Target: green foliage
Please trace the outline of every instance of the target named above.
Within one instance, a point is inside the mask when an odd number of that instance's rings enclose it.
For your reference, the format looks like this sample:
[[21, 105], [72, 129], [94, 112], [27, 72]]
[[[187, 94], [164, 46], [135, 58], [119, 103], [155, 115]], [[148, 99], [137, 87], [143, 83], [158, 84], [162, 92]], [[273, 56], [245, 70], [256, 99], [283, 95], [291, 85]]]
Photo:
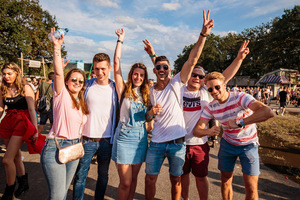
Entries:
[[[240, 34], [229, 34], [223, 37], [210, 34], [207, 38], [206, 43], [201, 56], [198, 61], [198, 64], [205, 68], [208, 72], [215, 71], [222, 72], [229, 66], [236, 56], [243, 40], [251, 40], [248, 46], [250, 49], [250, 53], [246, 58], [237, 74], [237, 75], [250, 76], [253, 78], [258, 78], [268, 72], [281, 68], [287, 68], [300, 70], [300, 10], [300, 6], [296, 6], [290, 10], [284, 10], [284, 14], [280, 17], [277, 17], [270, 22], [253, 28], [246, 29]], [[191, 44], [183, 49], [182, 54], [179, 54], [177, 60], [174, 61], [174, 67], [178, 73], [188, 58], [190, 52], [195, 44]]]
[[[4, 62], [13, 61], [19, 63], [18, 59], [20, 56], [21, 52], [23, 52], [24, 59], [37, 60], [41, 61], [43, 56], [45, 60], [52, 60], [53, 44], [48, 38], [48, 34], [52, 26], [57, 28], [57, 23], [55, 17], [51, 16], [48, 12], [42, 9], [38, 0], [0, 0], [0, 50], [1, 48], [0, 59]], [[43, 73], [42, 68], [29, 68], [27, 70], [29, 74], [42, 75]], [[66, 52], [63, 47], [62, 55], [65, 56]]]

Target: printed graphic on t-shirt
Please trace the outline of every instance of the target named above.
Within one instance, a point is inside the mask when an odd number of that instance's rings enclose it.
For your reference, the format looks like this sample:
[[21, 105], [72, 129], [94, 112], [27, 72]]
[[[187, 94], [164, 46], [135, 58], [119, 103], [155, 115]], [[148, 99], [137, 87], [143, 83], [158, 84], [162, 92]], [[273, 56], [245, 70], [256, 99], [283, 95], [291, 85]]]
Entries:
[[183, 111], [196, 111], [201, 110], [201, 104], [200, 97], [193, 98], [183, 97]]

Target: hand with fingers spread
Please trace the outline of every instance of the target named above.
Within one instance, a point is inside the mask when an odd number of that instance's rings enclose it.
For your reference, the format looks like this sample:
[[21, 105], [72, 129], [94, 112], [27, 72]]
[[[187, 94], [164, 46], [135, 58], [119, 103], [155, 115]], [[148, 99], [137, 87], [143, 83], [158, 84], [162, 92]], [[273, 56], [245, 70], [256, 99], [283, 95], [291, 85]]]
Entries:
[[211, 28], [215, 27], [214, 26], [214, 21], [213, 19], [209, 20], [210, 15], [210, 11], [209, 9], [206, 16], [206, 13], [204, 9], [203, 12], [203, 25], [201, 33], [205, 36], [209, 35], [209, 34], [211, 30]]
[[64, 40], [64, 35], [60, 36], [62, 37], [58, 39], [54, 36], [55, 28], [54, 26], [52, 29], [51, 27], [51, 38], [55, 49], [56, 48], [61, 48], [62, 44]]
[[151, 118], [152, 116], [155, 117], [155, 116], [160, 114], [163, 110], [164, 109], [160, 106], [162, 105], [157, 104], [156, 105], [152, 107], [148, 113], [148, 114]]
[[246, 46], [249, 44], [249, 40], [245, 40], [247, 41], [244, 41], [240, 48], [238, 53], [237, 58], [244, 60], [249, 53], [250, 51], [248, 47]]
[[146, 39], [144, 40], [143, 41], [144, 45], [145, 43], [144, 49], [148, 54], [149, 55], [155, 55], [155, 52], [153, 47], [150, 42]]
[[125, 36], [125, 32], [123, 28], [115, 30], [116, 35], [118, 36], [118, 41], [119, 39], [122, 43], [123, 41]]
[[66, 62], [64, 62], [64, 58], [62, 58], [62, 67], [65, 68], [70, 61], [71, 60], [67, 60]]

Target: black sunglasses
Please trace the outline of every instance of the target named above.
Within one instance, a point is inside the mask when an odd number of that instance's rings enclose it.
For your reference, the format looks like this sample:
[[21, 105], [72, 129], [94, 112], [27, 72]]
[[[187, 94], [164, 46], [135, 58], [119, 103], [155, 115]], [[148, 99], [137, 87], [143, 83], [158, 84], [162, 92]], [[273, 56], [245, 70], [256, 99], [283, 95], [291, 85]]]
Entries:
[[[221, 86], [219, 85], [217, 85], [213, 87], [217, 90], [220, 90]], [[207, 88], [208, 92], [212, 92], [213, 90], [213, 88], [208, 88], [208, 90]]]
[[169, 66], [167, 65], [157, 65], [155, 66], [156, 70], [160, 70], [161, 68], [162, 66], [164, 70], [168, 70], [169, 68]]
[[70, 80], [74, 83], [78, 82], [77, 81], [81, 84], [85, 83], [84, 82], [84, 80], [82, 79], [73, 78]]
[[199, 79], [202, 79], [206, 77], [203, 75], [198, 74], [194, 73], [193, 72], [191, 76], [195, 78], [198, 76]]

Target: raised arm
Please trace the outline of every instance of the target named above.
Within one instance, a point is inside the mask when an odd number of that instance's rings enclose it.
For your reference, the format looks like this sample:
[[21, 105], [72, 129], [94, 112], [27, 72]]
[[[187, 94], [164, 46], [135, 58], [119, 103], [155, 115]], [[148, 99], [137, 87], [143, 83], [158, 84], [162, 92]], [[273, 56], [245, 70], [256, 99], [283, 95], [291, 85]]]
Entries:
[[227, 67], [223, 73], [223, 74], [225, 78], [225, 83], [226, 83], [236, 74], [240, 67], [242, 63], [242, 62], [246, 57], [249, 53], [250, 51], [248, 47], [247, 46], [249, 43], [249, 39], [248, 41], [244, 41], [240, 48], [237, 56], [231, 64]]
[[53, 67], [55, 75], [54, 78], [54, 89], [57, 94], [61, 94], [60, 93], [64, 85], [64, 76], [62, 63], [61, 52], [61, 47], [64, 40], [64, 35], [62, 35], [62, 38], [58, 39], [53, 36], [54, 31], [55, 33], [55, 28], [51, 28], [51, 36], [53, 43], [54, 50], [53, 55]]
[[206, 37], [207, 36], [208, 36], [211, 30], [214, 26], [214, 22], [213, 19], [209, 20], [210, 11], [209, 9], [207, 15], [205, 14], [205, 10], [203, 10], [203, 26], [201, 32], [201, 33], [196, 44], [189, 54], [189, 58], [188, 59], [184, 64], [182, 68], [180, 73], [180, 77], [182, 82], [185, 83], [189, 80], [190, 77], [194, 66], [196, 65], [201, 54], [205, 43]]
[[153, 64], [155, 66], [156, 55], [153, 47], [150, 42], [146, 39], [144, 40], [143, 41], [144, 45], [145, 43], [144, 49], [150, 57]]
[[120, 59], [121, 59], [122, 46], [125, 35], [125, 31], [122, 29], [117, 29], [115, 32], [118, 37], [118, 38], [115, 50], [114, 59], [114, 74], [116, 86], [116, 90], [118, 95], [119, 102], [121, 99], [121, 97], [123, 92], [125, 88], [125, 84], [123, 79], [122, 76]]

